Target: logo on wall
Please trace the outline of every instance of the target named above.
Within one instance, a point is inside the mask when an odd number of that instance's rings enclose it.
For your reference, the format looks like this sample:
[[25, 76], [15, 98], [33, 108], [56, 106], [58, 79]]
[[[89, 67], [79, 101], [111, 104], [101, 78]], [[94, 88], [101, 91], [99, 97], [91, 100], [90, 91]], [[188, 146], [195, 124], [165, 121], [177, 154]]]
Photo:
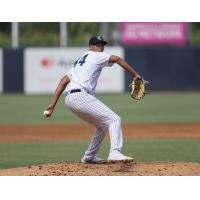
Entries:
[[53, 59], [49, 58], [45, 57], [47, 58], [42, 58], [40, 62], [41, 67], [44, 68], [49, 68], [53, 66], [54, 64], [55, 66], [55, 63]]
[[64, 58], [60, 58], [57, 60], [54, 59], [49, 57], [45, 57], [41, 59], [40, 62], [40, 66], [45, 69], [45, 68], [48, 69], [54, 67], [65, 67], [65, 68], [73, 66], [74, 60], [67, 60]]

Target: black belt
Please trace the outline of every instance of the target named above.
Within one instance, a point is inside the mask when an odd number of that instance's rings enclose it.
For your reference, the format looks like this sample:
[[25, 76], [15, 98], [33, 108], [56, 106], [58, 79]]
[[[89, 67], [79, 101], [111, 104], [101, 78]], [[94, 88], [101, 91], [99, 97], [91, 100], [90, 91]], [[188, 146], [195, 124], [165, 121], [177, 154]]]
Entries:
[[81, 92], [81, 89], [74, 89], [70, 91], [70, 95], [72, 93]]

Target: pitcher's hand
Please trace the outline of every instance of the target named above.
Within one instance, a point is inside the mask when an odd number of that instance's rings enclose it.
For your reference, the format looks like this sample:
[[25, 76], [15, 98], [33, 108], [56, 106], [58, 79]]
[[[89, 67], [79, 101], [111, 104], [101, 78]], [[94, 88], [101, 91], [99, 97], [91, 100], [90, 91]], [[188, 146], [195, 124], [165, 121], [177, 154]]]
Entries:
[[52, 104], [51, 104], [44, 110], [43, 115], [46, 117], [50, 117], [52, 114], [54, 110], [54, 108]]

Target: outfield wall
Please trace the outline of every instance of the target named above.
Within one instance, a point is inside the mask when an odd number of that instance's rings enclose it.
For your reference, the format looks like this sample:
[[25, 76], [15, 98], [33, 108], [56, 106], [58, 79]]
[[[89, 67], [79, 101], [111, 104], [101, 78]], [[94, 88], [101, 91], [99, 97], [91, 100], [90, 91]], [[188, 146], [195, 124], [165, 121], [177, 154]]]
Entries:
[[3, 52], [3, 91], [6, 93], [20, 93], [24, 91], [24, 90], [23, 75], [24, 77], [23, 70], [24, 65], [23, 62], [23, 49], [4, 49]]
[[[60, 80], [73, 64], [73, 62], [88, 48], [79, 47], [75, 48], [37, 48], [15, 49], [0, 49], [0, 92], [9, 93], [44, 94], [52, 93]], [[124, 47], [106, 47], [105, 52], [123, 57], [146, 79], [150, 81], [149, 90], [155, 91], [157, 90], [168, 91], [179, 90], [181, 91], [200, 90], [200, 47], [183, 47], [162, 46], [158, 47]], [[129, 90], [128, 87], [131, 81], [131, 76], [120, 67], [115, 64], [113, 67], [104, 69], [99, 79], [97, 87], [97, 93], [121, 93]]]
[[[125, 48], [125, 59], [140, 72], [144, 78], [152, 83], [149, 86], [151, 90], [162, 90], [166, 91], [179, 90], [183, 91], [194, 90], [200, 90], [200, 47], [174, 47], [167, 46], [163, 47], [140, 47], [136, 48], [130, 47]], [[131, 78], [126, 72], [125, 75], [126, 85], [125, 87], [128, 92], [128, 85], [130, 84]]]
[[0, 93], [2, 93], [3, 89], [3, 60], [2, 49], [0, 49]]

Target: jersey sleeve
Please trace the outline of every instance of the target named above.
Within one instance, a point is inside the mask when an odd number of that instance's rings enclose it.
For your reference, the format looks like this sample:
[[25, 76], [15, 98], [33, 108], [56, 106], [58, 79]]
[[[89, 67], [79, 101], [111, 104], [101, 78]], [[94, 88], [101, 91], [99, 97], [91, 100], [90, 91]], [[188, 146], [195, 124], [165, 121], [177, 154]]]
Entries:
[[72, 67], [66, 74], [69, 78], [71, 81], [72, 71]]
[[97, 60], [97, 64], [101, 67], [106, 67], [106, 66], [110, 67], [114, 64], [113, 63], [109, 63], [109, 59], [111, 55], [104, 53], [100, 52], [98, 55]]

